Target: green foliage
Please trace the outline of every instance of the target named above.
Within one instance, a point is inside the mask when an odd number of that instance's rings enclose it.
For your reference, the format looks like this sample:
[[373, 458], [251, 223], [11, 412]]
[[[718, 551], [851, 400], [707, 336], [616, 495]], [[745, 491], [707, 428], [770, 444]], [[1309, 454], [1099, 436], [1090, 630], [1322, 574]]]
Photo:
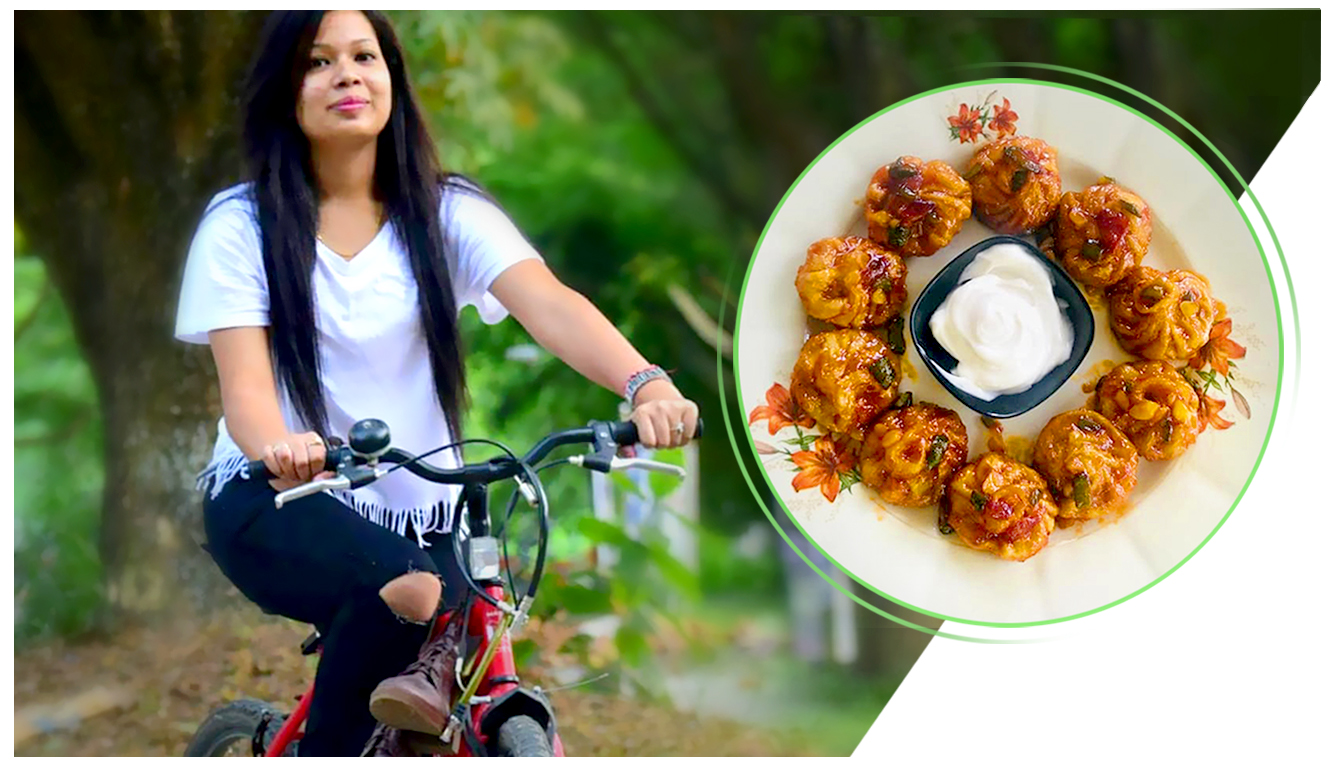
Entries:
[[659, 533], [649, 530], [632, 536], [617, 524], [585, 516], [577, 521], [578, 533], [593, 546], [608, 546], [613, 549], [615, 562], [611, 569], [598, 568], [590, 563], [563, 562], [544, 582], [536, 612], [547, 617], [561, 610], [574, 618], [590, 618], [613, 614], [621, 621], [615, 635], [615, 643], [622, 663], [637, 667], [646, 662], [647, 637], [654, 624], [673, 621], [676, 614], [686, 610], [700, 597], [696, 575], [670, 553], [669, 545]]
[[520, 638], [512, 642], [512, 649], [516, 666], [520, 671], [530, 662], [538, 650], [537, 643], [531, 639]]
[[557, 607], [573, 616], [593, 616], [612, 613], [614, 609], [609, 592], [599, 590], [575, 583], [566, 583], [553, 592], [551, 607]]
[[781, 564], [768, 549], [758, 556], [737, 553], [737, 538], [731, 534], [702, 529], [700, 533], [700, 568], [698, 578], [701, 591], [706, 596], [780, 596], [783, 588], [783, 576]]
[[22, 243], [16, 240], [15, 276], [15, 578], [15, 637], [22, 641], [53, 635], [76, 635], [95, 626], [101, 604], [100, 563], [96, 547], [102, 476], [100, 457], [101, 427], [94, 384], [76, 344], [66, 310], [39, 260], [23, 254]]
[[[672, 475], [653, 473], [648, 476], [649, 486], [654, 497], [659, 500], [665, 499], [675, 491], [681, 484], [681, 478]], [[683, 466], [685, 461], [683, 449], [678, 448], [657, 450], [653, 455], [652, 460], [679, 466]]]
[[1087, 18], [1069, 18], [1056, 21], [1052, 29], [1055, 49], [1060, 59], [1068, 62], [1068, 66], [1080, 68], [1095, 68], [1098, 62], [1104, 61], [1110, 52], [1109, 30], [1101, 20]]
[[413, 83], [424, 106], [434, 117], [441, 155], [446, 167], [475, 173], [503, 161], [514, 144], [516, 135], [535, 126], [543, 113], [577, 119], [581, 114], [581, 102], [555, 76], [552, 66], [569, 55], [569, 45], [561, 30], [543, 18], [483, 11], [455, 11], [424, 13], [395, 13], [394, 22], [412, 65]]

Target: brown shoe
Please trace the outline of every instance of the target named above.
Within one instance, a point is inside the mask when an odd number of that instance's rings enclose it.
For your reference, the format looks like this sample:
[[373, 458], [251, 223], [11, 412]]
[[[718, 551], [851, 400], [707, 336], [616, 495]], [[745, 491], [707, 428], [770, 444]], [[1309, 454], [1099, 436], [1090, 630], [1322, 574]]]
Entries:
[[454, 665], [457, 658], [462, 626], [461, 622], [450, 622], [443, 633], [423, 649], [419, 658], [400, 675], [385, 680], [378, 685], [370, 697], [370, 711], [379, 722], [392, 727], [437, 736], [443, 732], [450, 709]]
[[365, 757], [403, 757], [454, 756], [452, 748], [441, 741], [438, 737], [416, 732], [400, 730], [380, 723], [375, 729], [360, 756]]
[[405, 744], [402, 731], [379, 723], [366, 744], [360, 756], [365, 757], [404, 757], [415, 755]]

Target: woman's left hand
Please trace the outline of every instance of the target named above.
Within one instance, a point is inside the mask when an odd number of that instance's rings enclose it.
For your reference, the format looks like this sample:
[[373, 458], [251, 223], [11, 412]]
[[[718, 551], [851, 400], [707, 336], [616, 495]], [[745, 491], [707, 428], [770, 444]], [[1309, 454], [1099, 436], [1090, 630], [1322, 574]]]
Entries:
[[653, 380], [643, 385], [637, 392], [631, 419], [638, 427], [639, 443], [648, 448], [666, 448], [683, 446], [693, 438], [698, 419], [698, 406], [684, 397], [669, 380]]

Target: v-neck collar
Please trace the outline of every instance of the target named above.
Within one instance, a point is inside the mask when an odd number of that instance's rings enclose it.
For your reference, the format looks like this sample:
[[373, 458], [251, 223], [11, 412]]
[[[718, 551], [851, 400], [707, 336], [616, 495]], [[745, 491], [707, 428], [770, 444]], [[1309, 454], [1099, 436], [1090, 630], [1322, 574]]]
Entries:
[[322, 255], [332, 268], [344, 274], [354, 274], [369, 268], [370, 263], [377, 261], [376, 255], [384, 253], [385, 249], [379, 248], [380, 243], [391, 230], [391, 222], [386, 220], [373, 238], [354, 255], [349, 258], [345, 257], [332, 249], [316, 237], [316, 253]]

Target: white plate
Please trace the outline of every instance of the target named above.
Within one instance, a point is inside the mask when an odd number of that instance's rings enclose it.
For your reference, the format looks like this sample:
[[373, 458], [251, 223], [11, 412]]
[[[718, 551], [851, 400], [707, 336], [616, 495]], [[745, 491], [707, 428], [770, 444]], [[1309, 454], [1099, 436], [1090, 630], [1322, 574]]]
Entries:
[[[1041, 138], [1056, 147], [1064, 190], [1079, 190], [1107, 174], [1142, 196], [1154, 210], [1153, 237], [1144, 264], [1162, 269], [1187, 268], [1205, 275], [1235, 321], [1231, 338], [1248, 349], [1233, 380], [1252, 408], [1250, 420], [1237, 413], [1229, 393], [1211, 392], [1229, 402], [1221, 415], [1235, 424], [1225, 431], [1208, 428], [1182, 457], [1170, 462], [1141, 462], [1131, 510], [1117, 520], [1056, 531], [1044, 551], [1019, 564], [966, 548], [936, 532], [937, 509], [904, 509], [885, 503], [861, 484], [827, 502], [817, 487], [796, 493], [791, 483], [798, 469], [782, 453], [757, 455], [773, 489], [804, 533], [847, 573], [896, 602], [949, 619], [982, 624], [1028, 624], [1064, 619], [1108, 606], [1142, 590], [1183, 562], [1209, 537], [1237, 501], [1255, 469], [1271, 423], [1280, 368], [1278, 325], [1271, 275], [1249, 225], [1218, 178], [1176, 138], [1125, 107], [1084, 92], [1033, 83], [986, 82], [932, 93], [878, 114], [838, 141], [808, 168], [780, 204], [761, 239], [745, 281], [737, 325], [735, 367], [745, 414], [765, 403], [765, 392], [776, 382], [786, 387], [808, 326], [793, 280], [810, 244], [824, 237], [865, 234], [861, 202], [873, 171], [902, 155], [944, 160], [960, 171], [984, 139], [964, 145], [950, 130], [949, 117], [958, 115], [960, 105], [988, 104], [987, 115], [1008, 99], [1020, 134]], [[1129, 360], [1109, 330], [1106, 310], [1093, 304], [1097, 319], [1095, 343], [1078, 371], [1044, 405], [1004, 424], [1005, 434], [1033, 438], [1052, 415], [1087, 403], [1081, 385], [1095, 379], [1100, 362]], [[902, 388], [959, 412], [967, 426], [971, 458], [985, 451], [985, 431], [978, 416], [949, 395], [927, 371], [908, 338], [909, 377]], [[957, 253], [994, 233], [972, 219], [948, 247], [929, 257], [907, 259], [909, 302]], [[765, 419], [749, 425], [748, 436], [778, 449], [796, 434], [792, 427], [770, 436]]]

